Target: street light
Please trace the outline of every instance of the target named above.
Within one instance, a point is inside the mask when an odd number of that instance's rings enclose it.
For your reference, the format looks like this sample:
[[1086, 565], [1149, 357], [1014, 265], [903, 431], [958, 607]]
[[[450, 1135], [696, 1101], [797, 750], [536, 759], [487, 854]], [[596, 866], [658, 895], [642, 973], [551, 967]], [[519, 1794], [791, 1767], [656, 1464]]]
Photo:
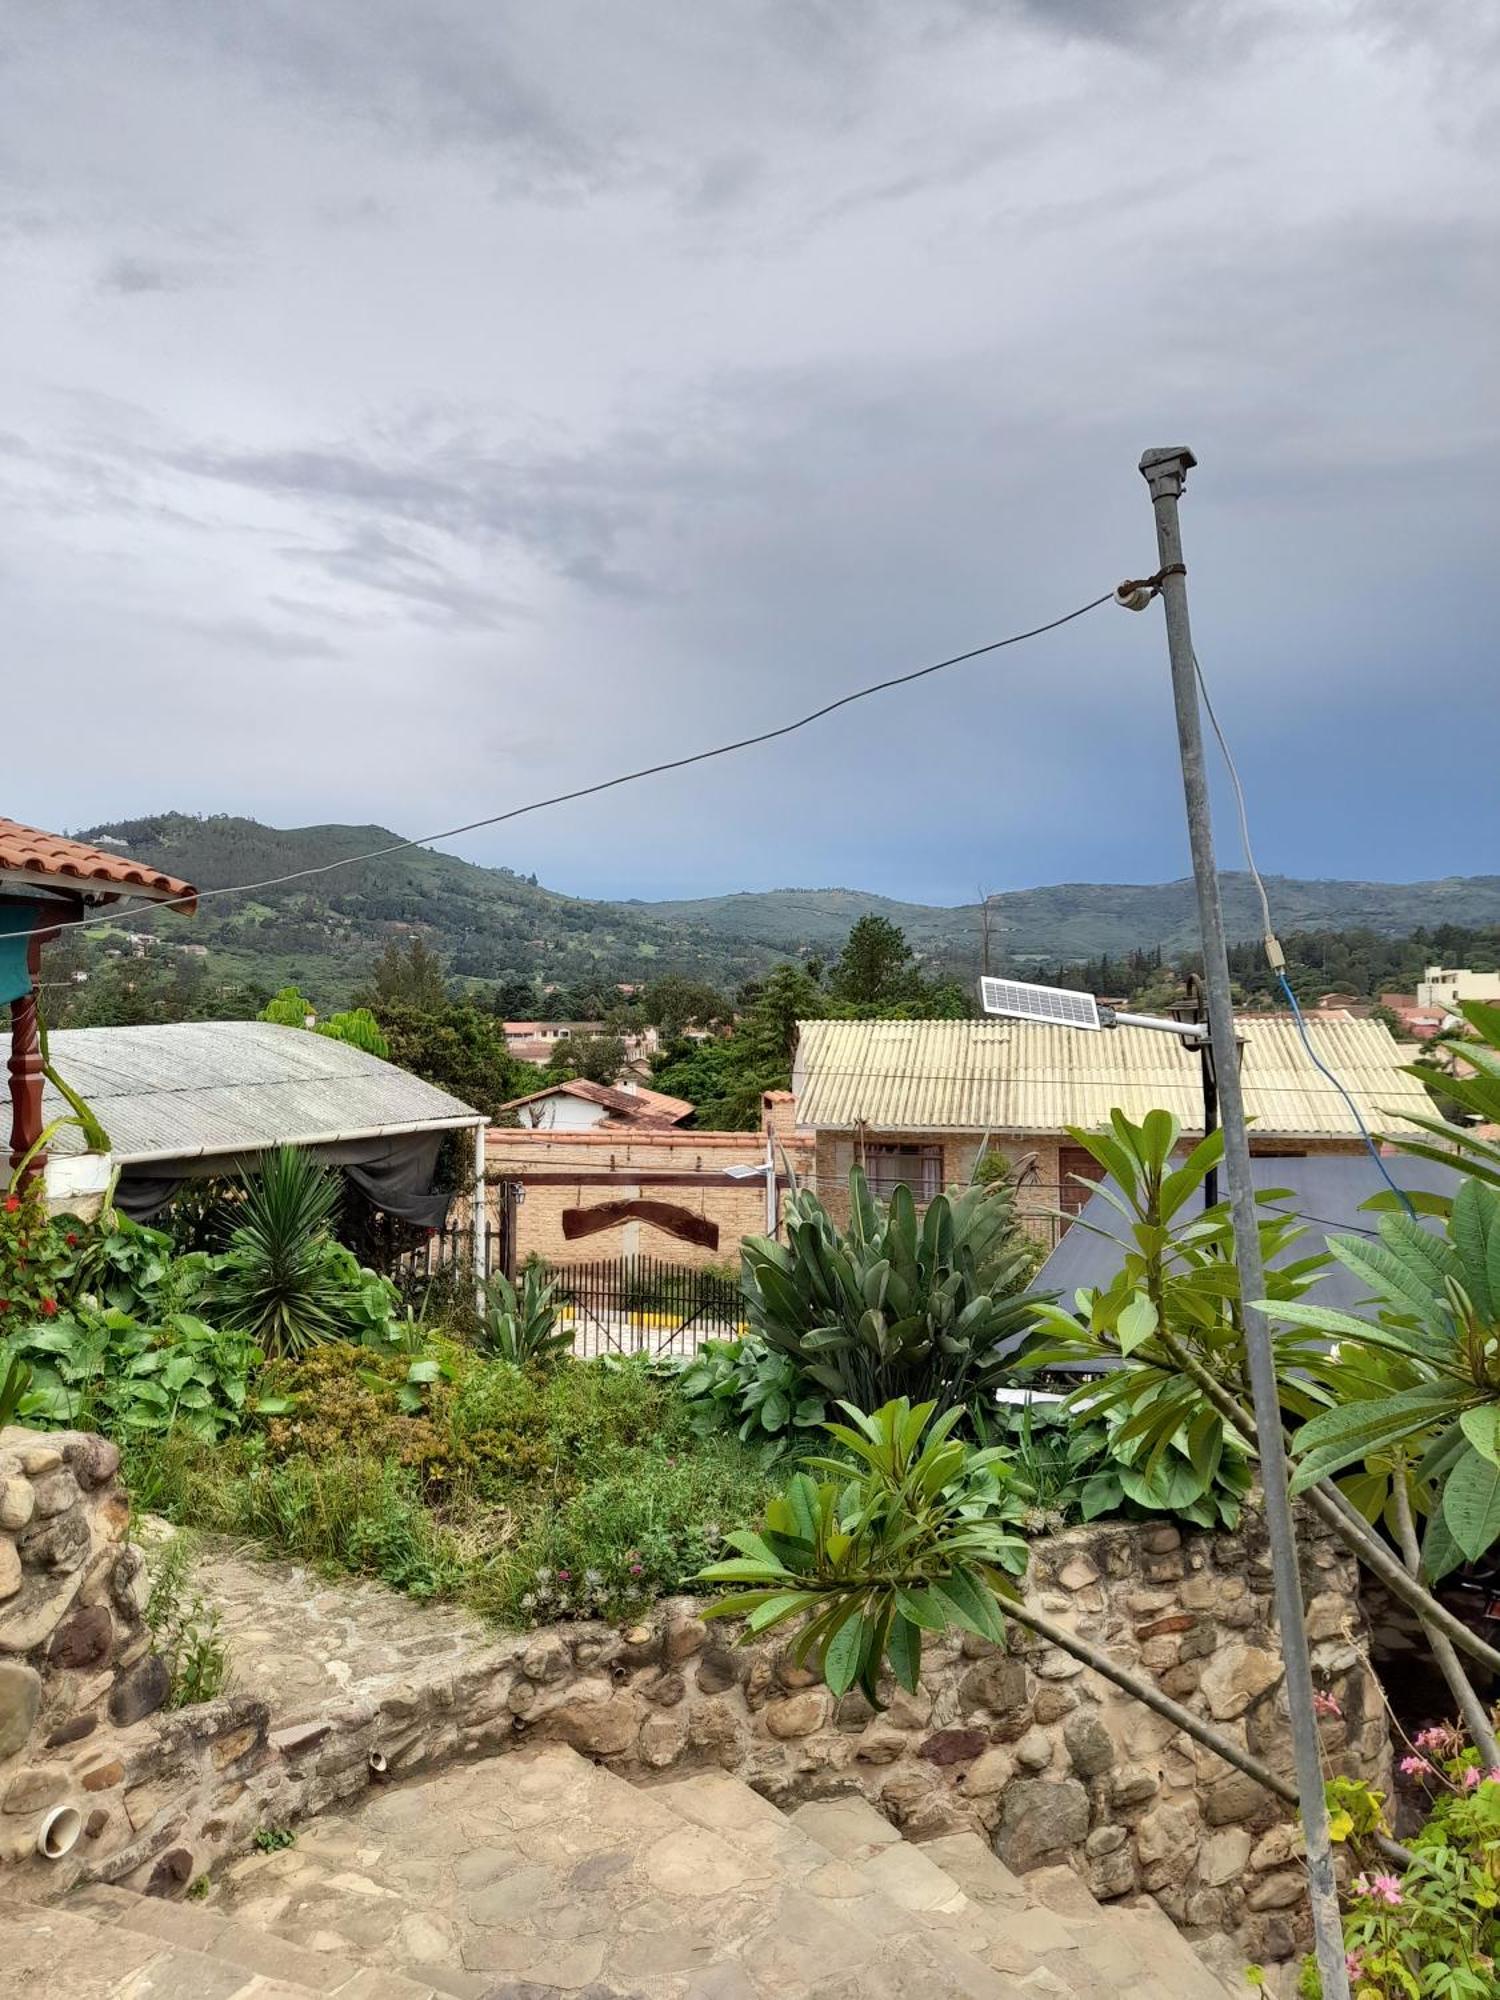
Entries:
[[[1218, 1128], [1218, 1097], [1209, 1027], [1205, 1021], [1141, 1014], [1113, 1008], [1086, 991], [1051, 987], [986, 976], [980, 982], [981, 1003], [985, 1014], [1092, 1032], [1127, 1027], [1172, 1034], [1188, 1049], [1197, 1051], [1200, 1062], [1205, 1136]], [[1205, 1207], [1213, 1207], [1219, 1198], [1217, 1168], [1211, 1168], [1205, 1179]]]

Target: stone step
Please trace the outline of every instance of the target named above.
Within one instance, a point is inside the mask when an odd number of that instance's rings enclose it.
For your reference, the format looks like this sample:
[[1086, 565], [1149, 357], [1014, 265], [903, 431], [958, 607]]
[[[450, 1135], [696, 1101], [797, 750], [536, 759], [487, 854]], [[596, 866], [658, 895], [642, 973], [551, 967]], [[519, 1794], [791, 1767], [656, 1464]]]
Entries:
[[69, 1912], [84, 1914], [105, 1929], [155, 1941], [181, 1953], [201, 1955], [230, 1974], [273, 1980], [306, 1995], [338, 1996], [338, 2000], [434, 2000], [432, 1985], [367, 1965], [357, 1958], [307, 1950], [258, 1928], [239, 1924], [196, 1903], [149, 1897], [109, 1885], [95, 1884], [74, 1892], [67, 1905]]
[[[1043, 1989], [989, 1965], [809, 1838], [736, 1780], [722, 1778], [673, 1803], [674, 1786], [638, 1788], [562, 1746], [549, 1745], [445, 1770], [429, 1779], [370, 1792], [350, 1811], [309, 1824], [293, 1849], [236, 1863], [214, 1890], [208, 1908], [300, 1947], [391, 1966], [458, 2000], [478, 2000], [512, 1983], [521, 1991], [601, 1987], [634, 2000], [892, 2000], [918, 1989], [929, 2000], [1048, 2000]], [[1102, 1986], [1086, 2000], [1107, 2000]]]
[[[166, 1921], [140, 1925], [122, 1921], [118, 1909], [29, 1906], [0, 1915], [0, 1962], [6, 1967], [5, 1990], [9, 2000], [54, 2000], [63, 1993], [71, 2000], [314, 2000], [321, 1995], [338, 1995], [340, 2000], [432, 2000], [431, 1989], [373, 1968], [350, 1964], [313, 1966], [317, 1985], [285, 1975], [290, 1966], [282, 1940], [248, 1934], [239, 1940], [240, 1955], [226, 1957], [217, 1949], [202, 1949], [208, 1930]], [[204, 1914], [187, 1906], [129, 1897], [145, 1909], [191, 1917]]]
[[959, 1884], [974, 1903], [1010, 1913], [1036, 1894], [1043, 1910], [1066, 1919], [1082, 1911], [1090, 1919], [1117, 1929], [1132, 1942], [1136, 1956], [1182, 2000], [1223, 2000], [1226, 1992], [1241, 1995], [1252, 1989], [1221, 1979], [1155, 1904], [1148, 1902], [1099, 1904], [1082, 1880], [1069, 1869], [1037, 1870], [1019, 1878], [999, 1860], [979, 1835], [959, 1832], [924, 1843], [925, 1851]]
[[1161, 1940], [1137, 1923], [1099, 1905], [1081, 1879], [1069, 1869], [1046, 1870], [1018, 1879], [999, 1861], [977, 1835], [956, 1835], [921, 1845], [906, 1843], [867, 1799], [856, 1795], [796, 1807], [792, 1822], [831, 1852], [878, 1881], [891, 1898], [953, 1933], [994, 1968], [1021, 1977], [1044, 1972], [1061, 1982], [1062, 1990], [1081, 1997], [1106, 1991], [1125, 2000], [1223, 2000], [1223, 1989], [1159, 1912], [1174, 1949], [1164, 1956]]

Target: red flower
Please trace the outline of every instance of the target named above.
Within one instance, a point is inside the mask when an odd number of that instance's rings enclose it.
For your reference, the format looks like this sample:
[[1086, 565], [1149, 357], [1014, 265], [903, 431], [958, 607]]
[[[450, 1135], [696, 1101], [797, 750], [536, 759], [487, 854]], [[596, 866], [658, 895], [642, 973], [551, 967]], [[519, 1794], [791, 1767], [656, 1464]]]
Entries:
[[46, 1296], [40, 1300], [40, 1309], [43, 1315], [49, 1317], [54, 1316], [59, 1309], [55, 1299]]
[[8, 1299], [0, 1298], [0, 1312], [5, 1312], [10, 1310], [10, 1302]]
[[21, 1204], [19, 1197], [13, 1194], [6, 1197], [4, 1204], [5, 1213], [14, 1213], [19, 1211]]
[[70, 1249], [77, 1248], [78, 1238], [75, 1232], [68, 1232], [65, 1237], [66, 1246]]

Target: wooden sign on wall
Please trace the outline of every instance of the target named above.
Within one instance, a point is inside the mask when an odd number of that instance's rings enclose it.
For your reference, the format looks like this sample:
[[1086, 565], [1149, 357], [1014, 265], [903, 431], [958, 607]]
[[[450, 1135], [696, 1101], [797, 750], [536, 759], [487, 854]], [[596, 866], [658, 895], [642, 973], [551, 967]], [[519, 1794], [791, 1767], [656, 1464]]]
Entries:
[[561, 1218], [564, 1240], [572, 1241], [599, 1233], [629, 1221], [645, 1222], [669, 1235], [707, 1250], [717, 1250], [720, 1240], [719, 1225], [699, 1213], [663, 1200], [635, 1197], [564, 1210]]

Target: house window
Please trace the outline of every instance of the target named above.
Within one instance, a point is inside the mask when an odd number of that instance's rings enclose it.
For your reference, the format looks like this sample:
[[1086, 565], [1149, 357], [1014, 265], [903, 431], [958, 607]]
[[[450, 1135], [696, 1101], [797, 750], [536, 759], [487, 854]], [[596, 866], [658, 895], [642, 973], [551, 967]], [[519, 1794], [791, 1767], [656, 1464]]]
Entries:
[[941, 1190], [943, 1174], [943, 1148], [939, 1145], [868, 1145], [863, 1150], [863, 1163], [870, 1191], [879, 1199], [888, 1199], [898, 1186], [907, 1186], [918, 1201], [932, 1200]]

